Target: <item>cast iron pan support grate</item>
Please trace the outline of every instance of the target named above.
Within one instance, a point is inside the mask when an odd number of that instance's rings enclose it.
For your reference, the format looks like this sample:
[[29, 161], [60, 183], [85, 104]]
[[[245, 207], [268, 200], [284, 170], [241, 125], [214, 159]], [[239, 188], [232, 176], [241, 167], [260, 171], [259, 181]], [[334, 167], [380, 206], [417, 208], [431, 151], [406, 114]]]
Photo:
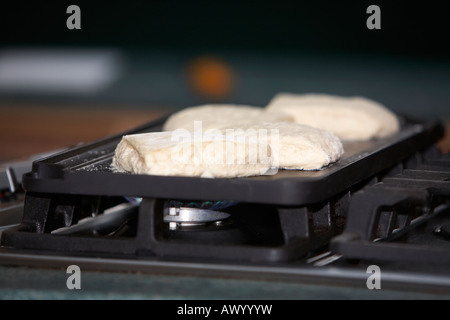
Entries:
[[412, 169], [407, 169], [372, 186], [354, 194], [350, 203], [345, 230], [342, 234], [332, 239], [331, 244], [331, 251], [350, 259], [366, 259], [405, 263], [429, 263], [450, 265], [450, 244], [437, 246], [432, 246], [425, 244], [418, 244], [406, 241], [397, 241], [409, 231], [420, 226], [440, 214], [448, 214], [448, 209], [450, 205], [450, 155], [430, 156], [421, 164]]
[[50, 232], [55, 229], [69, 226], [86, 217], [89, 210], [83, 212], [82, 207], [97, 203], [98, 197], [90, 196], [55, 194], [46, 194], [27, 192], [23, 219], [20, 225], [3, 232], [1, 240], [2, 246], [18, 249], [46, 250], [76, 254], [90, 254], [136, 256], [186, 257], [204, 259], [231, 259], [235, 261], [266, 262], [289, 261], [297, 259], [322, 246], [326, 245], [330, 238], [342, 232], [350, 195], [349, 191], [331, 201], [318, 205], [298, 207], [274, 207], [283, 239], [283, 243], [274, 245], [262, 244], [247, 244], [193, 243], [183, 240], [166, 239], [163, 231], [168, 229], [163, 220], [163, 199], [144, 198], [136, 210], [137, 227], [134, 236], [116, 238], [105, 236], [80, 234], [56, 235]]
[[316, 207], [289, 207], [277, 208], [277, 212], [284, 243], [277, 246], [258, 245], [191, 243], [187, 241], [174, 241], [164, 237], [164, 227], [162, 201], [154, 199], [144, 199], [140, 207], [139, 222], [139, 228], [138, 232], [142, 238], [144, 246], [139, 248], [139, 254], [153, 254], [164, 257], [184, 257], [206, 259], [231, 259], [235, 261], [270, 262], [291, 261], [302, 257], [326, 244], [332, 236], [342, 232], [343, 226], [343, 217], [349, 197], [347, 193], [334, 202], [330, 202]]

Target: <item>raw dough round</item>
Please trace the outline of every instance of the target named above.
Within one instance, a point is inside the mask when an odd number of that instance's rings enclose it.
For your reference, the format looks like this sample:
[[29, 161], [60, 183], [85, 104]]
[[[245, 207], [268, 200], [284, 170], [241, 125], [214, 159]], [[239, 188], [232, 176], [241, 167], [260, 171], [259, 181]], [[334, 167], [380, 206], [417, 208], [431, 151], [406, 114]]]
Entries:
[[[123, 136], [117, 147], [113, 158], [112, 167], [114, 171], [141, 174], [172, 176], [182, 176], [212, 178], [228, 178], [252, 176], [257, 175], [272, 174], [272, 163], [271, 150], [267, 143], [239, 138], [231, 138], [220, 135], [203, 135], [198, 137], [184, 129], [170, 132], [156, 132]], [[261, 158], [260, 153], [267, 156]]]
[[266, 110], [276, 112], [283, 112], [293, 117], [295, 122], [322, 129], [328, 129], [344, 140], [368, 140], [374, 138], [382, 138], [393, 134], [399, 131], [400, 127], [399, 121], [396, 115], [381, 104], [372, 100], [362, 97], [345, 97], [323, 94], [298, 94], [280, 93], [275, 96], [266, 107]]
[[344, 152], [343, 144], [339, 138], [330, 131], [316, 128], [296, 123], [282, 122], [267, 122], [261, 121], [242, 126], [231, 126], [221, 130], [227, 136], [241, 136], [252, 137], [269, 144], [271, 148], [274, 165], [280, 169], [307, 170], [318, 170], [340, 159]]
[[243, 105], [217, 104], [212, 104], [208, 105], [205, 105], [190, 107], [175, 113], [168, 118], [163, 127], [163, 131], [171, 131], [182, 128], [193, 132], [195, 128], [194, 126], [196, 121], [201, 121], [201, 130], [204, 131], [211, 129], [216, 129], [231, 125], [244, 125], [250, 122], [259, 121], [294, 121], [291, 116], [284, 113], [272, 112], [260, 107]]

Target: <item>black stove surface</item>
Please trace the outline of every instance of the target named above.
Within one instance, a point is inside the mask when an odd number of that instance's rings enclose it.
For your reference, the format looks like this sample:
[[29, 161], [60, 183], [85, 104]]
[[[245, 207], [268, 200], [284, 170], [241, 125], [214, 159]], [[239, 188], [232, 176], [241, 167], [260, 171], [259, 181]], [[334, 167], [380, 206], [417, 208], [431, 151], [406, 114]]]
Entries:
[[[322, 298], [340, 298], [336, 290], [341, 290], [342, 297], [359, 298], [450, 298], [450, 157], [442, 154], [432, 146], [417, 152], [388, 168], [335, 195], [326, 201], [303, 206], [273, 205], [222, 200], [189, 200], [107, 195], [52, 193], [19, 190], [20, 182], [5, 178], [7, 185], [3, 187], [0, 211], [1, 237], [0, 264], [5, 267], [16, 267], [46, 270], [53, 270], [60, 275], [68, 266], [75, 265], [85, 272], [121, 277], [150, 277], [154, 282], [157, 276], [204, 280], [208, 279], [240, 281], [243, 286], [258, 283], [264, 286], [276, 284], [306, 288], [314, 287]], [[3, 277], [2, 282], [13, 286], [12, 280]], [[290, 297], [309, 297], [294, 294]], [[11, 178], [11, 168], [6, 175]], [[127, 278], [130, 285], [135, 280]], [[326, 292], [336, 292], [327, 297]], [[384, 292], [384, 296], [373, 292]], [[203, 297], [194, 293], [193, 297]]]

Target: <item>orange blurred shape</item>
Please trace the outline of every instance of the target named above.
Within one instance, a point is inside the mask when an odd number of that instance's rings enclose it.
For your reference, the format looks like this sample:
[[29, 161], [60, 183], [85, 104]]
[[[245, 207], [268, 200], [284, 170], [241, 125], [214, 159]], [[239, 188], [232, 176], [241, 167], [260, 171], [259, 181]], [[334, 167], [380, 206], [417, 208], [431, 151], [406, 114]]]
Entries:
[[222, 99], [229, 96], [233, 88], [234, 80], [234, 73], [231, 67], [221, 59], [210, 56], [204, 56], [195, 59], [189, 62], [187, 68], [187, 74], [190, 85], [192, 86], [195, 92], [204, 98], [211, 99]]

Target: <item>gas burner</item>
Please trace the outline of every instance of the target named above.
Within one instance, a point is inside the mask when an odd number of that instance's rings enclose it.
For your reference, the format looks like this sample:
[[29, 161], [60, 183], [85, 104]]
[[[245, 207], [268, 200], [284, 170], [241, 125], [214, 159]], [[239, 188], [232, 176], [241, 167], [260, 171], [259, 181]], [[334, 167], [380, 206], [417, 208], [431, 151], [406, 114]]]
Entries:
[[229, 222], [230, 214], [224, 212], [206, 209], [193, 208], [185, 207], [170, 207], [165, 210], [164, 217], [164, 222], [168, 224], [170, 230], [187, 230], [198, 229], [204, 227], [209, 227], [211, 226], [220, 227]]

